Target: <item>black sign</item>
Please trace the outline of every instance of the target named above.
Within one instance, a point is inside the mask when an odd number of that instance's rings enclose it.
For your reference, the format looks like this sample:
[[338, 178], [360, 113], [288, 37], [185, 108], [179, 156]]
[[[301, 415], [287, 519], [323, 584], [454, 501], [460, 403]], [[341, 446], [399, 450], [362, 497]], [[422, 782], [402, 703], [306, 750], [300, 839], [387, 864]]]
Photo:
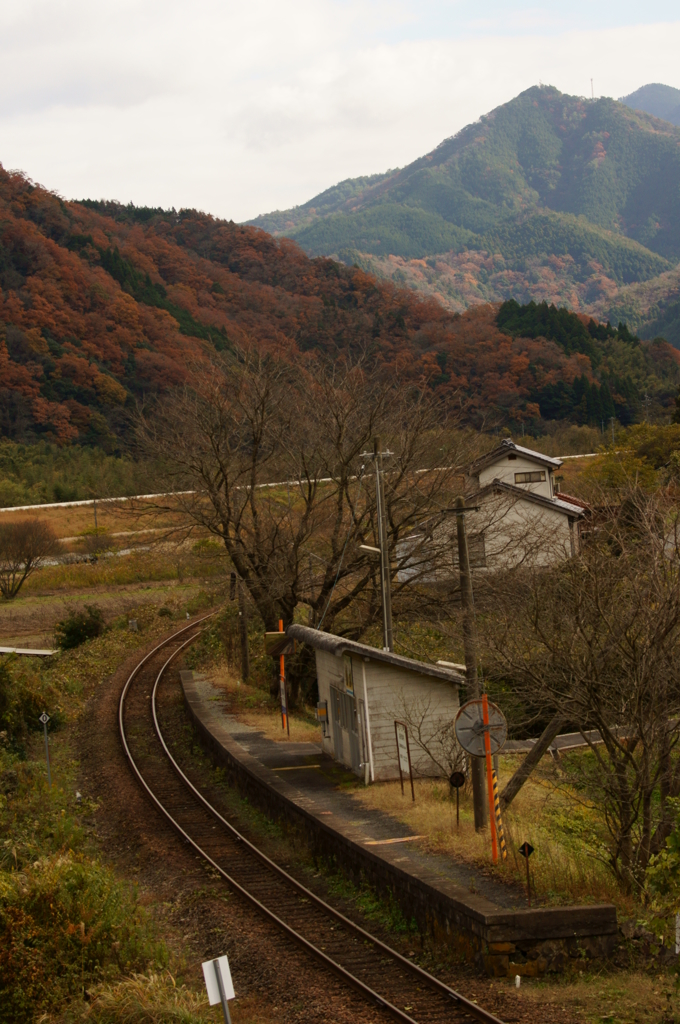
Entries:
[[534, 848], [526, 841], [519, 847], [520, 854], [528, 859], [529, 856], [534, 852]]
[[449, 780], [450, 786], [453, 788], [458, 789], [465, 785], [466, 778], [463, 772], [459, 771], [455, 771], [450, 775]]

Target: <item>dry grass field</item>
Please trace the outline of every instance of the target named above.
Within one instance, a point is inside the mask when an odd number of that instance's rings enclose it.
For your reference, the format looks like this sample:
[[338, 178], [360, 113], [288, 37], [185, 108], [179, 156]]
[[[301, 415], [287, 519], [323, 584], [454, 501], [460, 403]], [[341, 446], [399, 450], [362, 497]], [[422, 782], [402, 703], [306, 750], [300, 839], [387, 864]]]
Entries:
[[52, 526], [65, 554], [94, 556], [94, 560], [63, 564], [47, 564], [34, 571], [13, 601], [0, 601], [0, 646], [52, 647], [55, 625], [73, 610], [81, 610], [85, 604], [95, 604], [101, 608], [106, 621], [125, 613], [132, 617], [137, 606], [150, 602], [162, 604], [170, 600], [176, 609], [188, 605], [215, 574], [215, 558], [197, 557], [194, 546], [201, 537], [195, 532], [189, 536], [178, 530], [178, 517], [171, 512], [151, 511], [134, 501], [97, 502], [97, 527], [92, 505], [85, 505], [0, 512], [0, 524], [36, 517]]

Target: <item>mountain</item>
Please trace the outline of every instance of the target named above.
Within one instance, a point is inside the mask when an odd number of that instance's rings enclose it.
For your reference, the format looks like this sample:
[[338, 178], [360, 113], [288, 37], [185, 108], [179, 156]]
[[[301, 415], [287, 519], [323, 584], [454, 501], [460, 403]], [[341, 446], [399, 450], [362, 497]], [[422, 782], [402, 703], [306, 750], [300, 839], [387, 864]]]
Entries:
[[656, 83], [646, 85], [625, 97], [621, 97], [620, 102], [633, 109], [645, 112], [676, 125], [680, 125], [680, 90], [666, 85]]
[[[534, 87], [489, 113], [407, 167], [371, 177], [345, 181], [291, 210], [264, 215], [249, 223], [295, 239], [309, 255], [329, 255], [438, 298], [451, 309], [462, 310], [477, 302], [515, 299], [556, 302], [583, 311], [613, 309], [619, 289], [666, 275], [680, 260], [680, 128], [612, 99], [587, 100], [562, 94], [551, 86]], [[637, 325], [645, 336], [646, 321]], [[680, 333], [671, 338], [680, 345]]]
[[[309, 258], [295, 242], [198, 212], [140, 208], [102, 201], [67, 202], [18, 174], [0, 169], [0, 438], [25, 443], [43, 440], [121, 451], [130, 441], [136, 403], [185, 383], [194, 364], [247, 345], [288, 357], [303, 352], [367, 354], [386, 367], [440, 395], [445, 407], [460, 410], [469, 424], [485, 429], [520, 425], [540, 434], [547, 418], [597, 424], [612, 415], [625, 424], [639, 419], [645, 394], [649, 413], [657, 418], [670, 416], [680, 382], [680, 353], [662, 340], [644, 344], [625, 327], [604, 327], [584, 316], [538, 304], [477, 305], [460, 316], [429, 298], [328, 258]], [[505, 236], [508, 246], [519, 243], [509, 227]]]

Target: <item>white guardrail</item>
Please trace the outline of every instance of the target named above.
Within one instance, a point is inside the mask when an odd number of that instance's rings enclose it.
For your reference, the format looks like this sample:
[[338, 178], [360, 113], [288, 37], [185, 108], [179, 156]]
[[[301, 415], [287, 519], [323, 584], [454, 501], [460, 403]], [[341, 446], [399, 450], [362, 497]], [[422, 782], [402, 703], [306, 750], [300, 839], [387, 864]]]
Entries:
[[[18, 506], [12, 506], [0, 508], [0, 513], [23, 511], [46, 510], [50, 509], [92, 506], [97, 502], [102, 504], [130, 501], [139, 501], [167, 497], [190, 495], [197, 492], [189, 490], [176, 492], [162, 492], [151, 494], [101, 498], [52, 503], [48, 503]], [[285, 480], [255, 485], [258, 489], [282, 486], [293, 486], [300, 481], [294, 480]], [[591, 458], [603, 454], [598, 452], [578, 455], [557, 456], [562, 461], [570, 459]], [[331, 482], [333, 477], [319, 479], [318, 483]], [[427, 473], [427, 469], [415, 471], [421, 473]], [[447, 467], [435, 467], [435, 470], [442, 469]]]

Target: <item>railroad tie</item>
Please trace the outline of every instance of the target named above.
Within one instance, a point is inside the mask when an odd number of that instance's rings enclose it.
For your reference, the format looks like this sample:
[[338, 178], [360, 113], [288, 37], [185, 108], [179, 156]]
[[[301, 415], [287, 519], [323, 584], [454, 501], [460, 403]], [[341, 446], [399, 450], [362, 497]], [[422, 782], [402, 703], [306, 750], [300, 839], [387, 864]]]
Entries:
[[497, 774], [495, 769], [492, 770], [493, 795], [495, 816], [497, 828], [497, 832], [501, 851], [502, 860], [507, 860], [507, 851], [502, 820], [501, 813], [498, 786]]

